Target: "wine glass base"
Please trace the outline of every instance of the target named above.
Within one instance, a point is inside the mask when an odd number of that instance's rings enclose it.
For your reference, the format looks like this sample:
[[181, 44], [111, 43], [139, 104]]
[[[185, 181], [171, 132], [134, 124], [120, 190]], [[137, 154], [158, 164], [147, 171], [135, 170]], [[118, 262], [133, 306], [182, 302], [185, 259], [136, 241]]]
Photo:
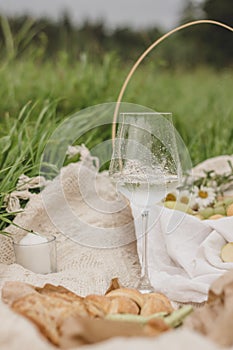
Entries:
[[153, 286], [151, 285], [149, 281], [148, 282], [148, 283], [139, 282], [139, 283], [136, 288], [137, 288], [137, 290], [143, 294], [146, 294], [155, 292], [155, 290]]

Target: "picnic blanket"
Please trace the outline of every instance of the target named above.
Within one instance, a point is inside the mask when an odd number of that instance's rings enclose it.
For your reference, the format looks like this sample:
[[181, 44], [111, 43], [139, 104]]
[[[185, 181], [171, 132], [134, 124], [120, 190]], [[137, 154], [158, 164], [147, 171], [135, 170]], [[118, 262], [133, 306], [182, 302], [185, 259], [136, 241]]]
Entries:
[[[57, 285], [60, 284], [81, 295], [93, 293], [104, 293], [112, 277], [119, 277], [121, 283], [127, 286], [135, 286], [139, 277], [140, 269], [133, 218], [131, 208], [123, 203], [123, 199], [117, 199], [117, 209], [109, 204], [118, 198], [106, 172], [100, 173], [86, 161], [71, 164], [61, 169], [60, 175], [52, 181], [47, 184], [41, 194], [31, 194], [30, 199], [24, 211], [17, 216], [15, 222], [22, 226], [40, 233], [54, 234], [57, 238], [58, 272], [46, 275], [35, 274], [14, 263], [14, 256], [11, 240], [0, 236], [0, 260], [0, 289], [5, 281], [13, 280], [22, 281], [41, 286], [47, 282]], [[0, 349], [7, 349], [30, 348], [32, 343], [34, 349], [54, 349], [51, 345], [41, 336], [30, 322], [15, 314], [0, 302], [0, 317], [1, 325], [0, 336]], [[213, 349], [217, 348], [207, 340], [193, 332], [186, 330], [180, 330], [162, 336], [157, 339], [114, 339], [101, 344], [90, 346], [90, 349], [113, 349], [121, 347], [129, 349], [136, 349], [142, 346], [147, 349], [153, 348], [164, 349], [169, 347], [183, 349], [190, 345], [194, 348]], [[214, 169], [223, 169], [228, 157], [217, 158], [210, 160], [209, 166]], [[97, 207], [96, 190], [94, 199], [82, 194], [88, 194], [90, 189], [93, 184], [93, 180], [99, 196], [102, 200]], [[18, 228], [11, 226], [7, 229], [13, 234], [23, 234]], [[77, 174], [81, 174], [82, 182], [77, 182]], [[201, 165], [195, 169], [201, 172]]]

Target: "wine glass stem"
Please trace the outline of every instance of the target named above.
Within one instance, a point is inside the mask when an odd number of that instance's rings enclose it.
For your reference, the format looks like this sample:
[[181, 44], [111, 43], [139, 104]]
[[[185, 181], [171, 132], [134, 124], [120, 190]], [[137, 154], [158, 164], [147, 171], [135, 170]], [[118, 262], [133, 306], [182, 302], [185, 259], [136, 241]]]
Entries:
[[147, 255], [148, 249], [148, 238], [147, 240], [148, 223], [149, 211], [146, 210], [142, 212], [142, 247], [141, 266], [141, 281], [148, 281], [149, 283], [148, 266], [148, 253]]

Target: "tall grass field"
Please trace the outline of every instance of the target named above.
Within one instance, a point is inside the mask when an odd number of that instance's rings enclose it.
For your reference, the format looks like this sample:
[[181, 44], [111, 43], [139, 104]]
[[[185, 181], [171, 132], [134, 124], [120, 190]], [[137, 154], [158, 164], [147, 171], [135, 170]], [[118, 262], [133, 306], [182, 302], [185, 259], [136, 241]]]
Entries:
[[[61, 53], [54, 61], [42, 61], [35, 55], [28, 53], [20, 58], [1, 59], [0, 76], [0, 214], [2, 219], [0, 230], [4, 227], [12, 217], [5, 212], [4, 201], [6, 194], [14, 190], [19, 176], [23, 173], [33, 177], [38, 174], [40, 159], [47, 141], [54, 129], [67, 117], [73, 113], [90, 106], [107, 102], [115, 102], [121, 87], [131, 67], [130, 64], [124, 64], [113, 54], [106, 54], [101, 62], [95, 63], [84, 55], [81, 59], [70, 63], [65, 53]], [[157, 111], [173, 113], [174, 123], [189, 150], [192, 161], [194, 165], [210, 157], [233, 153], [233, 73], [232, 69], [216, 71], [207, 67], [201, 67], [192, 71], [186, 71], [181, 69], [171, 70], [156, 63], [156, 57], [153, 56], [141, 65], [128, 85], [123, 101], [147, 106]], [[89, 147], [111, 137], [111, 127], [104, 132], [96, 130], [94, 134], [81, 140]], [[80, 120], [80, 127], [84, 123]]]

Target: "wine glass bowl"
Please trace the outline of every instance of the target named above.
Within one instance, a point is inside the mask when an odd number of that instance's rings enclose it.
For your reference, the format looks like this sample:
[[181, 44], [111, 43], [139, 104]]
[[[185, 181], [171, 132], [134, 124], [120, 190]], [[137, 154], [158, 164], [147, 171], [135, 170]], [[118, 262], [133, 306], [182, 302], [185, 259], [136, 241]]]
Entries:
[[140, 113], [121, 113], [119, 119], [116, 139], [114, 139], [112, 159], [110, 164], [109, 175], [116, 184], [117, 190], [123, 194], [130, 201], [131, 205], [137, 207], [141, 210], [142, 220], [142, 236], [141, 277], [137, 288], [142, 292], [152, 292], [154, 289], [150, 282], [148, 272], [147, 246], [148, 216], [150, 208], [165, 197], [167, 193], [173, 191], [178, 185], [181, 180], [181, 168], [177, 149], [174, 128], [171, 113], [144, 112]]

